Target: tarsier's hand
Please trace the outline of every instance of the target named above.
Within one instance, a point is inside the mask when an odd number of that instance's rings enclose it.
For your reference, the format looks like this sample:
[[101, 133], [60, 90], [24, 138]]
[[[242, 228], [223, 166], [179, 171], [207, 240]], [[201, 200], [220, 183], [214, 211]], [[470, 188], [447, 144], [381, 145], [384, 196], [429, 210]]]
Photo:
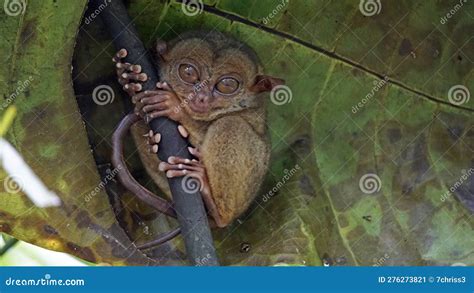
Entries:
[[179, 100], [176, 94], [166, 82], [158, 82], [156, 90], [140, 92], [132, 97], [132, 102], [136, 105], [135, 110], [138, 114], [146, 119], [147, 122], [157, 117], [167, 117], [172, 120], [179, 122], [183, 119], [183, 115]]
[[146, 81], [148, 77], [145, 73], [141, 73], [142, 69], [140, 65], [137, 65], [123, 62], [123, 58], [125, 58], [128, 53], [126, 49], [120, 49], [112, 59], [116, 64], [116, 71], [119, 83], [123, 86], [123, 88], [131, 97], [142, 90], [142, 83]]
[[[208, 179], [205, 167], [202, 161], [202, 155], [198, 148], [188, 147], [189, 152], [197, 159], [192, 159], [192, 160], [174, 156], [169, 157], [167, 162], [161, 162], [159, 166], [159, 170], [165, 173], [168, 178], [170, 178], [186, 176], [194, 178], [199, 181], [199, 189], [206, 201], [206, 205], [211, 199], [211, 193]], [[153, 153], [157, 153], [159, 148], [158, 144], [161, 142], [161, 134], [155, 133], [151, 129], [145, 136], [149, 147], [149, 151]], [[182, 137], [187, 138], [189, 134], [185, 128], [180, 124], [177, 129]], [[212, 204], [207, 209], [212, 209], [216, 207]]]

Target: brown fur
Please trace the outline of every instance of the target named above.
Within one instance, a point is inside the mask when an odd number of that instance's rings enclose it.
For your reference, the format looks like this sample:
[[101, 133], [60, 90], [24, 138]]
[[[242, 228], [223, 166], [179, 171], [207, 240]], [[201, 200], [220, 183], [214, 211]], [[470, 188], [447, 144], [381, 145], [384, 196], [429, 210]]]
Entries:
[[[158, 47], [160, 57], [161, 79], [169, 84], [182, 103], [184, 114], [179, 122], [189, 131], [191, 143], [201, 151], [213, 200], [217, 206], [218, 218], [214, 219], [218, 226], [223, 227], [229, 224], [247, 209], [257, 192], [268, 168], [270, 152], [266, 123], [265, 98], [262, 93], [250, 90], [255, 86], [257, 76], [261, 74], [261, 67], [254, 52], [245, 45], [229, 37], [217, 32], [199, 32], [184, 34], [163, 47], [163, 42]], [[183, 60], [192, 60], [199, 68], [203, 77], [212, 85], [222, 74], [235, 73], [241, 77], [242, 86], [234, 97], [216, 98], [212, 109], [206, 113], [197, 113], [192, 111], [185, 102], [193, 90], [192, 86], [186, 85], [177, 76], [176, 67]], [[155, 182], [165, 193], [170, 194], [165, 174], [157, 169], [159, 162], [155, 154], [149, 153], [143, 134], [148, 131], [146, 124], [133, 127], [132, 131], [142, 160], [147, 171]]]

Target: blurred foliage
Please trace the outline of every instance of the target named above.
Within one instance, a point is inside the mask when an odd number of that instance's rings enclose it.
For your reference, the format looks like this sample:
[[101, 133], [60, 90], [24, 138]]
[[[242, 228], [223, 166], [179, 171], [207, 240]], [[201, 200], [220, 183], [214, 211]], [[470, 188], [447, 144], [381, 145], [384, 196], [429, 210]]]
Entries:
[[[86, 262], [76, 258], [68, 254], [51, 251], [24, 242], [18, 241], [5, 235], [0, 235], [0, 266], [80, 266], [91, 265]], [[14, 245], [5, 249], [8, 244], [12, 239], [16, 241]]]
[[[101, 190], [93, 197], [97, 200], [86, 201], [85, 196], [89, 194], [97, 187], [100, 180], [88, 143], [83, 121], [77, 107], [73, 90], [71, 76], [71, 62], [77, 31], [87, 0], [77, 1], [28, 1], [25, 13], [17, 16], [8, 16], [5, 9], [0, 11], [1, 49], [2, 66], [0, 70], [0, 95], [5, 99], [4, 103], [14, 103], [18, 110], [16, 119], [5, 137], [21, 152], [26, 161], [50, 189], [57, 193], [65, 204], [59, 208], [40, 209], [35, 207], [23, 193], [10, 194], [4, 190], [4, 184], [0, 184], [0, 231], [13, 235], [17, 238], [49, 249], [66, 252], [90, 261], [109, 262], [116, 264], [154, 264], [154, 261], [135, 249], [131, 242], [116, 221], [105, 192]], [[1, 170], [0, 178], [8, 176]]]
[[[201, 28], [224, 31], [247, 43], [257, 51], [268, 73], [286, 79], [293, 98], [284, 105], [269, 104], [269, 129], [272, 140], [272, 165], [264, 185], [252, 207], [231, 226], [213, 233], [222, 265], [271, 265], [280, 263], [306, 265], [446, 265], [454, 263], [474, 264], [474, 177], [470, 177], [451, 194], [444, 196], [474, 164], [474, 98], [458, 107], [449, 103], [448, 90], [455, 85], [472, 86], [473, 41], [469, 34], [472, 30], [473, 4], [468, 3], [444, 25], [439, 22], [456, 2], [382, 1], [381, 13], [368, 17], [361, 14], [357, 1], [230, 1], [206, 1], [206, 11], [191, 17], [183, 14], [181, 4], [171, 1], [134, 0], [128, 2], [128, 8], [143, 41], [151, 48], [157, 38], [168, 40], [187, 30]], [[122, 199], [114, 202], [117, 221], [105, 193], [101, 192], [88, 201], [83, 200], [100, 182], [96, 170], [96, 163], [103, 178], [109, 165], [111, 131], [125, 112], [111, 60], [115, 50], [98, 17], [80, 27], [73, 63], [74, 88], [85, 125], [85, 130], [72, 91], [69, 71], [76, 30], [85, 1], [56, 1], [55, 7], [38, 2], [29, 3], [23, 17], [0, 16], [2, 35], [7, 37], [0, 44], [11, 67], [0, 69], [1, 92], [6, 95], [14, 91], [16, 82], [33, 74], [34, 82], [15, 102], [21, 114], [8, 138], [16, 145], [43, 180], [60, 195], [66, 206], [60, 209], [37, 210], [21, 195], [1, 194], [0, 209], [0, 230], [41, 246], [70, 253], [91, 261], [125, 264], [152, 263], [151, 259], [135, 250], [129, 238], [141, 242], [168, 228], [172, 224], [148, 210], [117, 186], [108, 190]], [[112, 103], [101, 106], [94, 104], [91, 97], [92, 89], [104, 84], [113, 87], [116, 97]], [[145, 185], [153, 187], [129, 143], [127, 154], [135, 176]], [[371, 194], [364, 193], [358, 184], [365, 174], [377, 174], [380, 188]], [[276, 190], [276, 195], [269, 196], [269, 190]], [[17, 36], [30, 35], [25, 41]], [[89, 153], [92, 148], [95, 162]]]

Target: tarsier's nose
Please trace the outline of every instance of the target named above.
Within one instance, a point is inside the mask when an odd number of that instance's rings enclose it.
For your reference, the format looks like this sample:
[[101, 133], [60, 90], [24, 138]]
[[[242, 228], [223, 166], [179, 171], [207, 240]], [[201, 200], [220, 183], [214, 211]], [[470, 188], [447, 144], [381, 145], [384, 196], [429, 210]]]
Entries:
[[199, 112], [205, 112], [209, 110], [211, 99], [211, 94], [209, 89], [205, 88], [203, 88], [196, 93], [195, 97], [191, 102], [191, 107], [194, 111]]
[[196, 102], [199, 103], [203, 104], [208, 102], [209, 98], [207, 94], [203, 93], [198, 93], [197, 97]]
[[207, 85], [202, 86], [196, 93], [196, 102], [200, 103], [201, 104], [207, 104], [211, 102], [212, 96], [211, 90]]

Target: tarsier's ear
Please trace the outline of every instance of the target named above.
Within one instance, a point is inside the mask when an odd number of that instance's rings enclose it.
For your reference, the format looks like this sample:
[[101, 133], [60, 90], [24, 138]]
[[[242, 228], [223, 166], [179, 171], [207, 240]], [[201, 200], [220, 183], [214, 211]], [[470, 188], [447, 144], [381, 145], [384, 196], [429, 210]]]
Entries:
[[168, 50], [168, 47], [166, 42], [162, 40], [158, 39], [155, 46], [155, 49], [157, 53], [161, 60], [165, 61], [165, 56]]
[[255, 79], [255, 82], [253, 86], [249, 89], [253, 92], [258, 93], [270, 91], [275, 87], [279, 85], [283, 85], [285, 82], [284, 80], [279, 78], [273, 77], [266, 75], [257, 75]]

